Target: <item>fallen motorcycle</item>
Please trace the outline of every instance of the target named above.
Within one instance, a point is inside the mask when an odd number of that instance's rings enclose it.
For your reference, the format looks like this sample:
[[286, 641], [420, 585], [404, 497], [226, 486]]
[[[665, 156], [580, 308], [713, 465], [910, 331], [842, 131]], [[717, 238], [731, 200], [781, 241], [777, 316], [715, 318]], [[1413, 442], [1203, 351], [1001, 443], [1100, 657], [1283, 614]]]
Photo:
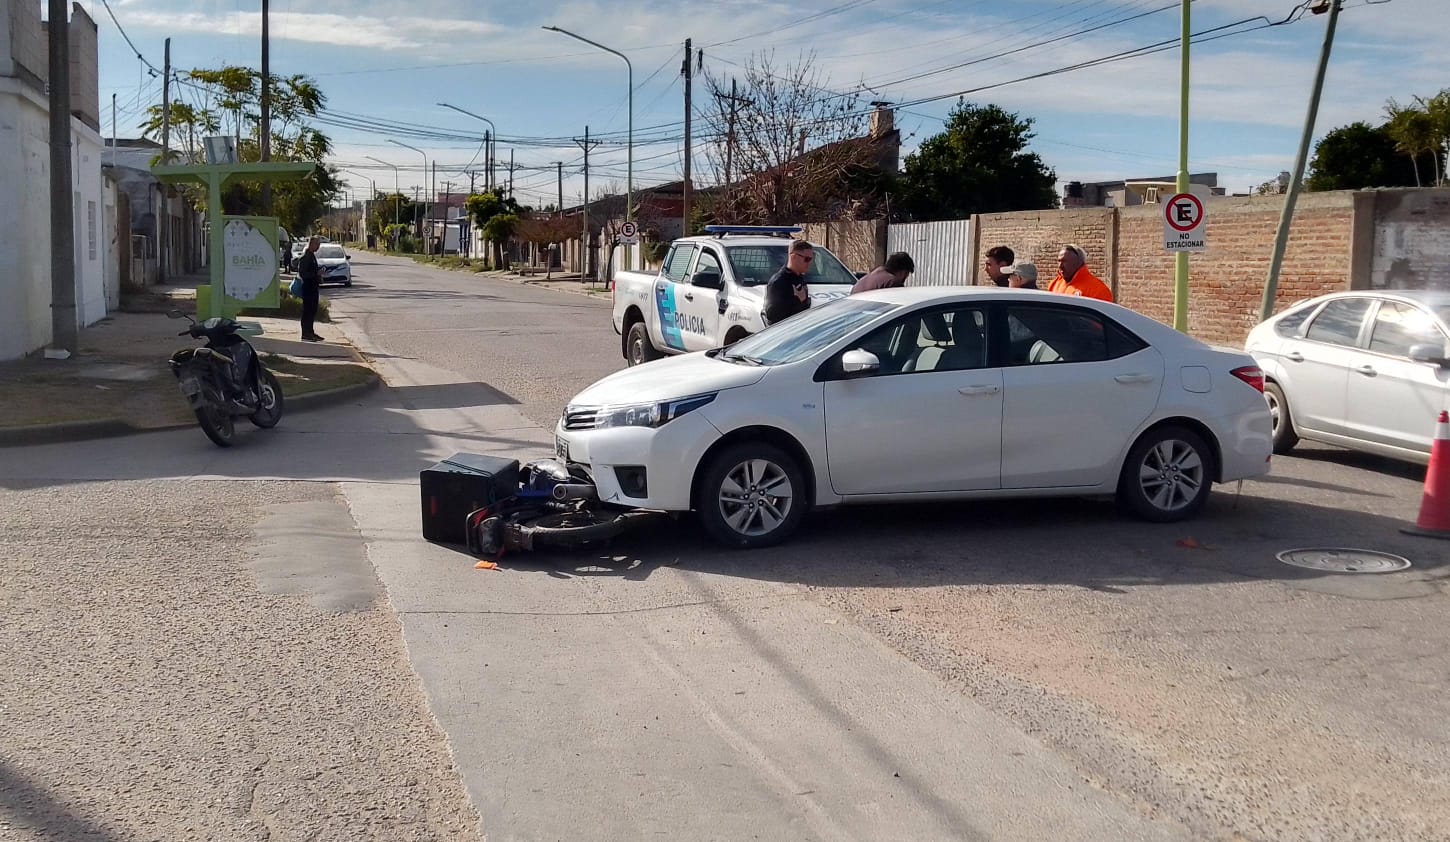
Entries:
[[219, 317], [199, 322], [177, 309], [167, 314], [174, 319], [185, 318], [191, 321], [190, 327], [177, 335], [207, 340], [203, 347], [180, 349], [170, 357], [170, 367], [202, 430], [212, 442], [221, 447], [228, 447], [233, 443], [236, 417], [246, 417], [258, 428], [271, 428], [281, 421], [283, 410], [283, 394], [276, 376], [267, 369], [251, 345], [238, 332], [240, 325], [232, 319]]
[[466, 522], [467, 546], [474, 555], [497, 560], [510, 551], [529, 551], [551, 548], [569, 548], [606, 543], [623, 533], [649, 513], [605, 508], [599, 502], [593, 481], [581, 466], [564, 464], [551, 458], [527, 463], [519, 470], [519, 486], [515, 493], [469, 513]]

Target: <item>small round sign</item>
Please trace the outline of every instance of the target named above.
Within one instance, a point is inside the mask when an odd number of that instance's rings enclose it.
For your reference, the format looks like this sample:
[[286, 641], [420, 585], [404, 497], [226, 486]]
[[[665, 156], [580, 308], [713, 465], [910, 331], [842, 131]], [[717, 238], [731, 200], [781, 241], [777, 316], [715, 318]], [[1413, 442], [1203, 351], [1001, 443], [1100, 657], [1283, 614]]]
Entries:
[[627, 221], [621, 224], [620, 235], [626, 238], [632, 238], [636, 236], [638, 232], [637, 224], [632, 221]]
[[1173, 196], [1164, 206], [1164, 215], [1166, 223], [1175, 230], [1181, 232], [1190, 232], [1196, 229], [1202, 221], [1204, 216], [1204, 209], [1201, 200], [1196, 196], [1190, 193], [1181, 193]]

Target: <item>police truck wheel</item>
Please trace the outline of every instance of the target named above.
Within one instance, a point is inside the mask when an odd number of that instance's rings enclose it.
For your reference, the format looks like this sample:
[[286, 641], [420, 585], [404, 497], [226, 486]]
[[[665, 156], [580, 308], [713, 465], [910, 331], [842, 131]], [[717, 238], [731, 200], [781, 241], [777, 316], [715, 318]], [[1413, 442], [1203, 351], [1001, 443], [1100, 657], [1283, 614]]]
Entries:
[[636, 322], [631, 326], [626, 343], [626, 358], [629, 366], [635, 366], [658, 359], [663, 355], [653, 347], [645, 322]]

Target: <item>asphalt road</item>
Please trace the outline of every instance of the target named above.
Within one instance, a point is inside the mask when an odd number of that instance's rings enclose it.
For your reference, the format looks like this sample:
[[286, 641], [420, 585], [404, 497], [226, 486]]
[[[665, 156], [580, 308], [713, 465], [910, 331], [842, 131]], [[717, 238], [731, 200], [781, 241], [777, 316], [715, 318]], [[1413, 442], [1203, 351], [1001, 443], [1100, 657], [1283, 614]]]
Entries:
[[[474, 571], [471, 560], [418, 538], [417, 470], [455, 451], [544, 454], [553, 421], [572, 392], [622, 364], [604, 301], [359, 254], [352, 290], [328, 290], [343, 329], [376, 359], [389, 385], [357, 404], [298, 416], [223, 453], [189, 430], [84, 446], [33, 448], [0, 459], [0, 484], [29, 508], [8, 523], [7, 579], [33, 524], [84, 488], [119, 496], [167, 492], [173, 505], [198, 482], [242, 486], [265, 498], [280, 479], [337, 489], [352, 524], [332, 531], [365, 551], [444, 744], [419, 737], [420, 757], [447, 750], [490, 839], [634, 838], [769, 839], [1450, 839], [1450, 654], [1446, 616], [1446, 546], [1398, 532], [1416, 513], [1424, 470], [1323, 448], [1276, 460], [1271, 478], [1220, 491], [1202, 518], [1186, 526], [1144, 526], [1095, 501], [880, 508], [816, 515], [788, 546], [747, 554], [715, 551], [685, 519], [616, 544], [609, 556], [510, 557], [501, 571]], [[1273, 554], [1290, 546], [1366, 546], [1409, 556], [1412, 570], [1377, 576], [1326, 575], [1279, 564]], [[277, 512], [233, 505], [235, 553], [256, 569], [229, 582], [270, 593], [296, 523], [265, 544], [240, 530]], [[353, 594], [359, 586], [354, 565], [306, 564], [310, 592]], [[439, 780], [409, 827], [453, 827], [448, 780]], [[66, 550], [80, 557], [102, 553], [106, 536], [87, 532]], [[259, 663], [297, 681], [313, 662]], [[345, 674], [364, 654], [342, 646], [331, 668]], [[67, 673], [48, 679], [65, 711]], [[334, 805], [341, 827], [357, 806]], [[104, 807], [80, 805], [76, 814], [104, 816]], [[335, 717], [361, 716], [341, 701]], [[58, 614], [47, 628], [76, 626]]]

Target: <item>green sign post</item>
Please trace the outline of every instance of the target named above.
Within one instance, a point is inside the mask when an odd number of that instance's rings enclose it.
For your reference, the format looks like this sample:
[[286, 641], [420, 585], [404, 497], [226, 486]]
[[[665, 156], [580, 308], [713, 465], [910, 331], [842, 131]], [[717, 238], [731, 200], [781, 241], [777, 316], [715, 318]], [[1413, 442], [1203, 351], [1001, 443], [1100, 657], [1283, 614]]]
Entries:
[[207, 187], [209, 232], [207, 253], [211, 286], [198, 289], [197, 315], [204, 318], [236, 315], [244, 307], [278, 307], [278, 262], [277, 219], [268, 217], [223, 216], [221, 196], [223, 188], [231, 181], [271, 182], [303, 179], [317, 166], [313, 163], [269, 162], [155, 166], [152, 170], [158, 181], [169, 184], [196, 183]]

